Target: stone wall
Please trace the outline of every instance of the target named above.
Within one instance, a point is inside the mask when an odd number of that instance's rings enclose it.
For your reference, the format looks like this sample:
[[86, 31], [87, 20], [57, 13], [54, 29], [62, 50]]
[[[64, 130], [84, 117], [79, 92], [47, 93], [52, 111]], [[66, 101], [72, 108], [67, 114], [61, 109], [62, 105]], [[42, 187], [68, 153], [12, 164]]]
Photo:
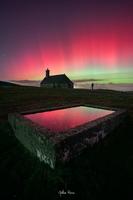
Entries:
[[[65, 162], [68, 161], [77, 156], [88, 146], [93, 146], [94, 144], [99, 142], [99, 140], [103, 139], [106, 135], [110, 133], [123, 121], [126, 116], [125, 110], [119, 110], [112, 108], [105, 108], [117, 111], [107, 116], [85, 124], [69, 130], [60, 134], [54, 134], [46, 129], [38, 125], [27, 119], [23, 116], [19, 114], [9, 114], [8, 118], [11, 125], [15, 134], [18, 139], [32, 154], [36, 156], [42, 161], [50, 165], [51, 168], [54, 168], [57, 160]], [[66, 106], [55, 108], [51, 109], [57, 109], [66, 108]], [[83, 105], [89, 107], [92, 105]], [[76, 104], [72, 106], [77, 106]], [[42, 111], [49, 110], [46, 109]], [[101, 108], [103, 107], [98, 107]]]
[[75, 157], [83, 151], [81, 150], [83, 150], [89, 146], [92, 146], [97, 143], [105, 137], [110, 133], [117, 127], [122, 123], [126, 116], [126, 111], [124, 110], [118, 110], [112, 114], [105, 117], [101, 118], [89, 123], [87, 123], [76, 128], [70, 130], [65, 133], [64, 134], [58, 143], [56, 147], [57, 147], [56, 152], [58, 152], [57, 154], [58, 160], [64, 161], [68, 161]]
[[63, 83], [58, 83], [60, 84], [56, 83], [44, 83], [46, 84], [41, 84], [41, 87], [48, 88], [72, 88], [74, 87], [69, 85], [71, 84]]
[[9, 114], [8, 117], [9, 123], [10, 123], [12, 127], [16, 137], [32, 154], [36, 156], [41, 160], [39, 161], [43, 161], [48, 164], [49, 164], [51, 168], [54, 168], [55, 166], [55, 151], [53, 142], [50, 141], [50, 135], [52, 134], [45, 129], [40, 127], [33, 123], [29, 120], [26, 119], [22, 116], [18, 114]]

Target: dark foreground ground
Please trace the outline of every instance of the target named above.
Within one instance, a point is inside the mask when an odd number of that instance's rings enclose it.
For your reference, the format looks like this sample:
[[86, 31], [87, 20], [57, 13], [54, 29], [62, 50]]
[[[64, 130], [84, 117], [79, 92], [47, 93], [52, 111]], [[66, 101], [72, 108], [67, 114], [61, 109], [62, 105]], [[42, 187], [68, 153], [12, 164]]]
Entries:
[[[68, 89], [64, 90], [57, 90], [28, 87], [15, 87], [13, 88], [0, 88], [0, 199], [15, 199], [19, 200], [32, 199], [79, 199], [122, 199], [120, 198], [129, 199], [133, 199], [133, 92], [121, 92], [102, 90], [91, 91], [87, 90], [72, 90]], [[10, 112], [18, 112], [27, 110], [60, 105], [68, 105], [71, 103], [88, 103], [96, 105], [126, 108], [128, 112], [128, 116], [124, 123], [118, 128], [102, 142], [91, 149], [87, 149], [83, 154], [71, 162], [65, 165], [59, 165], [54, 171], [44, 164], [39, 162], [36, 158], [32, 157], [28, 151], [17, 141], [7, 121], [7, 114]], [[68, 193], [60, 196], [59, 191]]]

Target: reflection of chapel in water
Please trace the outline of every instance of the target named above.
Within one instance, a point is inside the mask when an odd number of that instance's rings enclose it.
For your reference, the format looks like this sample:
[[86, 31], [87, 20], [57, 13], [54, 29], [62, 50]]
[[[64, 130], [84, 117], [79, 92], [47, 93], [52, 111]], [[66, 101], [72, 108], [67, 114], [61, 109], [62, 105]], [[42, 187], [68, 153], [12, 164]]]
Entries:
[[47, 68], [45, 78], [41, 81], [40, 85], [41, 87], [52, 88], [73, 88], [74, 85], [72, 81], [64, 74], [54, 75], [55, 76], [50, 76], [50, 70], [48, 69]]

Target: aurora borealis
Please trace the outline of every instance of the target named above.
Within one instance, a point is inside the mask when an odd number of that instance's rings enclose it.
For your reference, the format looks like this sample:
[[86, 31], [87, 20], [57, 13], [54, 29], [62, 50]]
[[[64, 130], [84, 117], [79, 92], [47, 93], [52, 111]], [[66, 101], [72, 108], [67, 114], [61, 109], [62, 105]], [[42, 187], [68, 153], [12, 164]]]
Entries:
[[52, 74], [64, 73], [73, 79], [96, 79], [101, 78], [103, 79], [113, 77], [115, 76], [119, 84], [119, 80], [122, 76], [126, 83], [133, 83], [133, 3], [130, 1], [117, 1], [92, 0], [84, 1], [51, 1], [8, 1], [4, 0], [0, 7], [0, 80], [40, 80], [43, 78], [46, 66], [50, 68]]

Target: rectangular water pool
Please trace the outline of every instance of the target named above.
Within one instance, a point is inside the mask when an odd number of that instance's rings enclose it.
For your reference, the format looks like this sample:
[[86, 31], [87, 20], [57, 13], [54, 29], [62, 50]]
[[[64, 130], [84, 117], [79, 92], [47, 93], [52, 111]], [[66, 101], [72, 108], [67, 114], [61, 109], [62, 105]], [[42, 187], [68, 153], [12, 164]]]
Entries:
[[16, 137], [32, 154], [36, 156], [42, 161], [48, 164], [51, 168], [55, 168], [57, 162], [65, 162], [70, 160], [79, 155], [84, 149], [97, 143], [107, 135], [113, 131], [124, 119], [126, 115], [124, 110], [116, 109], [112, 108], [92, 107], [89, 105], [85, 104], [83, 105], [71, 105], [71, 107], [61, 106], [60, 107], [48, 108], [38, 110], [28, 111], [24, 113], [9, 113], [8, 118], [9, 122], [12, 127]]
[[38, 124], [47, 128], [53, 132], [60, 132], [65, 131], [71, 128], [74, 128], [78, 126], [97, 119], [108, 115], [113, 113], [114, 111], [102, 109], [94, 108], [93, 107], [79, 106], [80, 107], [75, 107], [62, 109], [56, 110], [48, 111], [37, 113], [25, 115], [23, 116]]

